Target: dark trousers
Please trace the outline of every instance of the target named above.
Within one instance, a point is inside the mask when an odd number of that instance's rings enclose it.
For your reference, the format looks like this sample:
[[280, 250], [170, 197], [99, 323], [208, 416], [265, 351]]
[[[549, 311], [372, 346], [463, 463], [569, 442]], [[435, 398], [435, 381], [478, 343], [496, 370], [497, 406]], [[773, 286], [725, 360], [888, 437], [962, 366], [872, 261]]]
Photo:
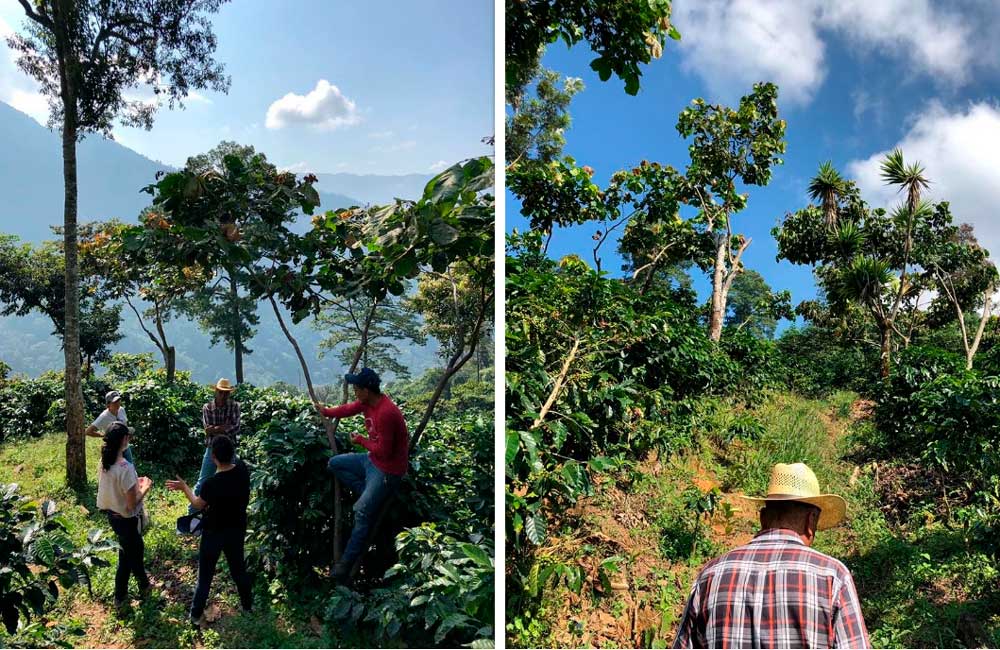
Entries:
[[134, 575], [140, 588], [144, 589], [150, 584], [144, 568], [144, 542], [139, 530], [139, 522], [138, 517], [125, 518], [108, 514], [108, 520], [117, 537], [120, 548], [118, 558], [118, 564], [115, 576], [115, 599], [121, 601], [127, 599], [128, 589], [128, 582], [130, 575]]
[[220, 555], [224, 553], [228, 564], [231, 576], [236, 584], [243, 610], [251, 610], [252, 604], [251, 579], [246, 569], [244, 551], [245, 529], [232, 529], [206, 530], [202, 533], [200, 542], [198, 580], [191, 609], [191, 618], [199, 618], [204, 611], [213, 578]]

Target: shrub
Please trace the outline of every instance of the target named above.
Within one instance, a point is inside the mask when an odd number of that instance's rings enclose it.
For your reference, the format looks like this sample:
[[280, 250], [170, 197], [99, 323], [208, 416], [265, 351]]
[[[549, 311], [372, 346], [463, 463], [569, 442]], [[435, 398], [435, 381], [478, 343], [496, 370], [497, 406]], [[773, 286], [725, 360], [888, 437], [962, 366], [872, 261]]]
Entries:
[[420, 447], [411, 459], [411, 467], [406, 479], [406, 507], [410, 514], [409, 519], [420, 522], [435, 521], [449, 521], [453, 530], [481, 531], [492, 527], [494, 515], [494, 450], [492, 422], [480, 416], [466, 415], [459, 419], [438, 420], [430, 424], [421, 439]]
[[154, 464], [164, 472], [190, 472], [198, 463], [204, 451], [204, 435], [201, 414], [201, 406], [212, 397], [208, 389], [192, 382], [188, 374], [179, 372], [172, 384], [167, 384], [163, 373], [154, 372], [145, 374], [116, 387], [122, 394], [130, 425], [137, 430], [131, 441], [137, 462], [146, 466]]
[[493, 559], [494, 548], [491, 536], [473, 535], [466, 542], [446, 534], [432, 524], [406, 530], [398, 535], [396, 545], [400, 561], [386, 573], [387, 584], [362, 596], [339, 586], [327, 602], [326, 619], [339, 627], [369, 627], [382, 642], [401, 640], [413, 647], [447, 646], [454, 647], [492, 639], [494, 626], [494, 601], [495, 569]]
[[269, 575], [276, 576], [288, 583], [298, 582], [311, 573], [312, 567], [325, 566], [331, 562], [333, 543], [334, 483], [325, 470], [330, 453], [326, 435], [316, 417], [303, 413], [291, 420], [277, 417], [246, 438], [240, 451], [252, 466], [251, 476], [253, 493], [249, 509], [251, 550], [250, 559]]
[[0, 440], [12, 437], [31, 435], [36, 436], [41, 435], [52, 428], [48, 415], [50, 406], [57, 402], [62, 402], [63, 390], [62, 380], [50, 375], [46, 375], [37, 379], [30, 379], [17, 377], [0, 384]]
[[874, 413], [874, 421], [881, 435], [883, 448], [876, 450], [886, 454], [915, 456], [923, 452], [926, 445], [936, 434], [928, 436], [925, 398], [931, 397], [925, 392], [923, 397], [918, 397], [929, 384], [938, 378], [965, 372], [965, 359], [956, 354], [935, 348], [912, 346], [902, 352], [888, 379], [880, 384], [876, 392], [877, 407]]
[[872, 381], [878, 374], [878, 349], [854, 344], [848, 344], [837, 338], [828, 330], [813, 325], [802, 328], [791, 327], [777, 340], [777, 351], [781, 366], [779, 373], [784, 379], [788, 387], [800, 394], [810, 397], [823, 397], [835, 390], [850, 390], [867, 393]]
[[[117, 548], [117, 543], [104, 538], [104, 531], [96, 529], [90, 531], [84, 544], [79, 546], [69, 537], [69, 524], [58, 512], [54, 501], [44, 500], [39, 508], [20, 495], [17, 484], [0, 485], [0, 568], [0, 617], [8, 633], [13, 635], [29, 623], [31, 618], [41, 616], [54, 605], [60, 593], [60, 586], [65, 589], [77, 585], [85, 585], [90, 590], [90, 567], [110, 565], [99, 555]], [[51, 639], [43, 639], [50, 643], [59, 641]]]

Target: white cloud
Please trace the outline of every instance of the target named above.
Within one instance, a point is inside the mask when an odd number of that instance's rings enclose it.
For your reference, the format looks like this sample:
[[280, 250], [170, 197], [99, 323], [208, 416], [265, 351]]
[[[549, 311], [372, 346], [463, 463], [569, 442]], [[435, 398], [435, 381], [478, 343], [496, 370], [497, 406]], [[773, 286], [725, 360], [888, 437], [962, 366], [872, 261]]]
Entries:
[[[939, 104], [932, 104], [912, 122], [907, 133], [897, 144], [908, 164], [919, 160], [925, 167], [931, 186], [925, 195], [932, 200], [948, 200], [956, 223], [967, 222], [973, 224], [978, 240], [989, 250], [994, 258], [1000, 256], [1000, 221], [996, 217], [995, 206], [1000, 205], [1000, 167], [996, 163], [996, 152], [1000, 150], [1000, 107], [985, 103], [976, 103], [963, 110], [950, 112]], [[885, 186], [880, 177], [879, 164], [887, 152], [882, 151], [862, 160], [851, 161], [846, 167], [847, 174], [856, 180], [866, 200], [875, 205], [893, 206], [902, 199], [894, 187]]]
[[958, 15], [940, 10], [940, 4], [935, 5], [929, 0], [838, 0], [821, 3], [819, 17], [821, 24], [837, 30], [851, 43], [864, 48], [871, 48], [907, 58], [912, 65], [936, 78], [959, 83], [967, 78], [970, 61], [975, 51], [969, 41], [973, 29]]
[[908, 73], [929, 75], [935, 83], [958, 85], [968, 80], [970, 67], [980, 62], [973, 55], [989, 45], [990, 37], [972, 28], [971, 19], [926, 0], [741, 0], [676, 0], [673, 17], [682, 35], [680, 46], [683, 67], [701, 77], [715, 97], [729, 102], [748, 92], [755, 81], [773, 81], [780, 86], [782, 100], [801, 106], [810, 102], [826, 77], [826, 37], [834, 33], [844, 38], [852, 50], [875, 51], [905, 60]]
[[429, 171], [433, 172], [437, 172], [443, 170], [449, 166], [448, 162], [444, 160], [440, 160], [429, 166]]
[[18, 68], [16, 64], [17, 55], [6, 43], [7, 38], [16, 32], [0, 17], [0, 100], [29, 115], [41, 124], [46, 124], [49, 113], [47, 99], [41, 94], [39, 85], [31, 78]]
[[773, 81], [779, 85], [781, 100], [799, 104], [808, 103], [825, 76], [823, 61], [825, 46], [819, 36], [815, 22], [816, 13], [810, 0], [679, 0], [674, 4], [674, 20], [682, 36], [680, 46], [683, 56], [682, 67], [699, 75], [707, 85], [712, 95], [725, 101], [731, 101], [750, 91], [753, 83], [760, 81]]
[[288, 94], [272, 103], [268, 109], [265, 124], [268, 129], [279, 129], [294, 125], [305, 125], [323, 129], [335, 129], [340, 127], [354, 125], [360, 122], [360, 116], [356, 103], [344, 95], [338, 87], [325, 80], [319, 80], [315, 88], [306, 95]]

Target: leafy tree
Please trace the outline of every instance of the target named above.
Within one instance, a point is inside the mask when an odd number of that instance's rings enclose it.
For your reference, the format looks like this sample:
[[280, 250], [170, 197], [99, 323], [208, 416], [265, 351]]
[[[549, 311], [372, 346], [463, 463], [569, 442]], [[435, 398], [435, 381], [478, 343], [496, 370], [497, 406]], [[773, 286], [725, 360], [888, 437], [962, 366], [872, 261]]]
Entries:
[[[42, 313], [52, 321], [55, 334], [65, 342], [64, 264], [65, 260], [60, 242], [47, 242], [38, 247], [20, 243], [16, 236], [4, 235], [0, 237], [0, 305], [4, 306], [0, 314], [23, 316], [34, 310]], [[90, 375], [94, 362], [104, 361], [110, 356], [110, 347], [124, 336], [119, 330], [121, 305], [112, 303], [106, 286], [91, 268], [86, 268], [77, 303], [81, 311], [79, 321], [79, 363]]]
[[[436, 403], [450, 378], [471, 358], [477, 348], [481, 348], [483, 342], [490, 340], [493, 299], [492, 273], [483, 264], [484, 260], [471, 261], [459, 261], [454, 263], [443, 273], [427, 272], [418, 279], [416, 294], [408, 302], [410, 307], [422, 314], [424, 321], [423, 331], [438, 340], [441, 345], [439, 355], [446, 361], [444, 381], [440, 381], [431, 398], [431, 403]], [[427, 423], [422, 421], [416, 430], [421, 432]], [[423, 418], [431, 417], [428, 411]]]
[[[134, 314], [140, 326], [160, 352], [169, 384], [174, 381], [176, 370], [176, 350], [167, 337], [166, 325], [174, 316], [184, 296], [203, 287], [207, 280], [207, 273], [199, 267], [193, 266], [178, 268], [140, 254], [125, 245], [124, 234], [128, 229], [121, 223], [110, 222], [99, 226], [93, 238], [81, 244], [81, 259], [84, 266], [94, 269], [102, 278], [110, 298], [123, 300]], [[165, 224], [162, 214], [154, 210], [145, 210], [141, 219], [155, 228]], [[143, 304], [149, 305], [140, 312]]]
[[[869, 207], [862, 199], [855, 184], [845, 181], [837, 194], [837, 225], [829, 229], [814, 205], [786, 216], [782, 224], [773, 231], [778, 242], [779, 256], [794, 263], [815, 265], [817, 278], [829, 300], [829, 307], [833, 314], [846, 314], [854, 305], [863, 308], [879, 331], [880, 376], [889, 376], [895, 339], [904, 347], [909, 345], [924, 315], [919, 308], [921, 294], [934, 289], [939, 294], [932, 304], [931, 316], [939, 318], [942, 305], [950, 305], [957, 315], [980, 304], [989, 307], [987, 299], [996, 272], [981, 248], [955, 225], [947, 203], [931, 204], [921, 199], [920, 193], [929, 183], [919, 163], [906, 165], [901, 152], [897, 150], [886, 156], [881, 165], [883, 178], [906, 192], [904, 201], [887, 214], [885, 209]], [[958, 317], [968, 365], [972, 363], [982, 331], [970, 337], [963, 315]]]
[[681, 112], [676, 128], [683, 137], [693, 139], [689, 148], [690, 160], [684, 179], [684, 198], [700, 210], [695, 220], [698, 228], [713, 238], [712, 290], [708, 329], [710, 338], [717, 342], [721, 338], [728, 294], [735, 279], [742, 270], [742, 256], [752, 240], [733, 232], [732, 216], [746, 207], [747, 196], [738, 192], [737, 179], [744, 185], [765, 186], [770, 180], [772, 166], [783, 163], [779, 155], [785, 151], [785, 121], [778, 118], [777, 87], [770, 83], [754, 84], [753, 94], [742, 97], [736, 110], [720, 105], [709, 105], [700, 99], [695, 99], [690, 107]]
[[506, 119], [506, 157], [508, 168], [516, 165], [522, 160], [533, 160], [548, 164], [559, 157], [565, 144], [564, 133], [571, 123], [568, 108], [573, 96], [583, 90], [582, 79], [571, 77], [562, 78], [559, 73], [539, 66], [533, 71], [534, 91], [535, 96], [527, 100], [521, 99], [518, 104], [511, 106], [511, 112]]
[[638, 92], [642, 73], [639, 66], [661, 56], [666, 37], [678, 40], [680, 35], [670, 22], [672, 0], [651, 0], [644, 2], [632, 2], [628, 0], [507, 0], [506, 5], [505, 59], [507, 103], [516, 105], [518, 97], [530, 78], [547, 45], [561, 39], [570, 47], [584, 39], [597, 55], [590, 67], [598, 73], [602, 81], [607, 81], [613, 73], [625, 82], [625, 91], [632, 96]]
[[209, 334], [212, 346], [222, 341], [227, 348], [234, 352], [234, 366], [237, 383], [245, 382], [244, 356], [254, 352], [246, 344], [256, 333], [255, 327], [260, 323], [257, 311], [257, 300], [245, 293], [241, 294], [239, 287], [250, 282], [246, 274], [236, 269], [231, 269], [217, 275], [213, 281], [179, 298], [176, 303], [177, 310], [198, 322], [201, 329]]
[[169, 107], [181, 106], [191, 89], [211, 88], [226, 92], [229, 82], [221, 66], [212, 59], [217, 43], [206, 15], [216, 12], [224, 0], [150, 0], [142, 3], [129, 0], [18, 0], [27, 15], [24, 31], [9, 38], [8, 44], [18, 55], [18, 67], [38, 81], [49, 100], [49, 124], [61, 129], [64, 178], [65, 323], [64, 336], [67, 425], [67, 482], [82, 486], [87, 476], [83, 430], [83, 398], [81, 386], [81, 339], [77, 221], [77, 182], [76, 143], [89, 133], [101, 133], [110, 136], [116, 119], [126, 125], [150, 128], [158, 104], [130, 98], [128, 93], [138, 86], [151, 86], [157, 97], [166, 97]]
[[[216, 269], [217, 277], [201, 290], [191, 293], [180, 302], [180, 309], [198, 322], [202, 329], [210, 334], [213, 345], [222, 340], [234, 353], [235, 376], [238, 383], [244, 382], [243, 356], [252, 352], [245, 343], [255, 335], [254, 327], [258, 324], [257, 301], [241, 290], [251, 279], [233, 265]], [[252, 214], [253, 192], [257, 190], [255, 174], [267, 177], [278, 177], [278, 169], [253, 147], [230, 141], [222, 141], [210, 151], [188, 158], [184, 168], [200, 178], [223, 177], [230, 181], [232, 191], [227, 197], [219, 199], [219, 219], [226, 237], [239, 238], [256, 217]], [[226, 162], [227, 156], [241, 160], [244, 169], [253, 169], [249, 183], [237, 184]], [[241, 196], [238, 192], [246, 192], [246, 196]]]
[[[971, 224], [962, 224], [956, 228], [950, 226], [951, 218], [947, 203], [938, 205], [938, 212], [948, 225], [943, 227], [944, 231], [939, 239], [928, 243], [919, 259], [927, 282], [938, 292], [929, 309], [931, 318], [940, 321], [942, 313], [948, 309], [953, 310], [966, 360], [966, 369], [972, 369], [973, 361], [982, 341], [986, 326], [990, 319], [993, 306], [993, 296], [997, 289], [1000, 278], [993, 262], [989, 260], [989, 253], [977, 242]], [[975, 325], [975, 331], [971, 333], [966, 321], [968, 312], [977, 309], [983, 310]]]
[[[373, 299], [362, 296], [337, 299], [317, 315], [313, 322], [313, 328], [329, 333], [320, 343], [320, 351], [333, 352], [346, 368], [354, 364], [354, 357], [360, 347], [358, 343], [363, 340], [367, 343], [361, 351], [360, 363], [364, 366], [375, 367], [389, 371], [397, 378], [410, 378], [409, 368], [399, 362], [399, 343], [405, 341], [420, 345], [425, 344], [426, 338], [421, 329], [416, 313], [405, 303], [393, 296], [389, 295], [376, 304]], [[374, 312], [367, 331], [363, 331], [368, 312]]]
[[773, 292], [761, 274], [753, 270], [746, 270], [733, 281], [728, 303], [728, 311], [725, 324], [739, 330], [744, 328], [755, 336], [772, 339], [778, 320], [783, 318], [790, 319], [794, 318], [790, 302], [790, 291]]

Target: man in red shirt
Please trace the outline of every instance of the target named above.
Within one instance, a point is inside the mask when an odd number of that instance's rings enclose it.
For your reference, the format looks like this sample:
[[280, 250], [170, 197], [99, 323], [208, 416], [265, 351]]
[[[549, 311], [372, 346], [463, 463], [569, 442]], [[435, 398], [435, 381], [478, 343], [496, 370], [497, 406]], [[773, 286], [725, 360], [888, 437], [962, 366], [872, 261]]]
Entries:
[[812, 470], [802, 463], [788, 465], [779, 463], [773, 469], [767, 496], [762, 498], [745, 498], [763, 508], [760, 512], [761, 531], [748, 543], [709, 562], [698, 575], [682, 618], [673, 648], [871, 648], [855, 587], [850, 572], [841, 562], [811, 548], [816, 531], [836, 526], [844, 519], [847, 504], [838, 495], [820, 494], [818, 482]]
[[357, 497], [353, 506], [354, 524], [349, 542], [340, 560], [333, 569], [333, 578], [339, 582], [346, 582], [356, 559], [363, 553], [372, 521], [384, 500], [397, 490], [408, 468], [409, 436], [402, 413], [388, 397], [380, 392], [380, 377], [370, 368], [363, 368], [358, 374], [346, 374], [345, 381], [353, 386], [356, 401], [334, 408], [325, 408], [317, 403], [316, 407], [325, 418], [341, 418], [363, 414], [368, 437], [353, 435], [351, 441], [367, 449], [369, 453], [342, 453], [331, 458], [327, 469]]

